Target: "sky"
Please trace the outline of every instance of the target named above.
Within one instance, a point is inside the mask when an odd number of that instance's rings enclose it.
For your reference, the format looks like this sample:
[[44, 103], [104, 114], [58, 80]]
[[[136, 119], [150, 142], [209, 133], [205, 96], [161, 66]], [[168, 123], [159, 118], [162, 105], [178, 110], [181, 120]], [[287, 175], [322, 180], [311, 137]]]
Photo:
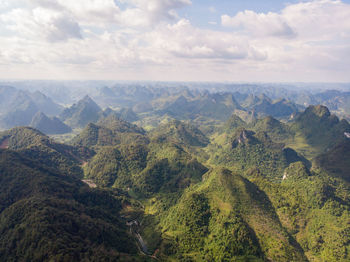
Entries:
[[350, 82], [350, 0], [220, 0], [46, 0], [0, 0], [0, 79], [111, 80], [195, 81], [266, 82]]

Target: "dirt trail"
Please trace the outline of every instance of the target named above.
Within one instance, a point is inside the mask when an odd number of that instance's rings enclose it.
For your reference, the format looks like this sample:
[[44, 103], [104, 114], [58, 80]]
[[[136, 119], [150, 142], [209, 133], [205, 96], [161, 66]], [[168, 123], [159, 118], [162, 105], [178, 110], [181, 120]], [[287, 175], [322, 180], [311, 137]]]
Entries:
[[0, 149], [8, 149], [9, 145], [9, 138], [7, 138], [3, 140], [0, 145]]
[[91, 180], [85, 179], [81, 181], [85, 183], [91, 188], [95, 188], [98, 186]]

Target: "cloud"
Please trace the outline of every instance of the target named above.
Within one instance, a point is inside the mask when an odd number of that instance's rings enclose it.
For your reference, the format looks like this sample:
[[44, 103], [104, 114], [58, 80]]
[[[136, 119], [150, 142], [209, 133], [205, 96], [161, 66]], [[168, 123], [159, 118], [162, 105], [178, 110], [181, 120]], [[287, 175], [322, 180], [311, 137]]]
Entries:
[[138, 79], [153, 78], [167, 80], [205, 80], [272, 80], [296, 81], [324, 79], [349, 80], [350, 56], [350, 5], [337, 0], [319, 0], [290, 4], [278, 12], [259, 13], [246, 10], [231, 16], [223, 14], [221, 18], [221, 25], [209, 24], [206, 28], [197, 26], [188, 18], [181, 17], [178, 9], [191, 5], [190, 0], [74, 0], [9, 0], [0, 13], [0, 77], [17, 74], [26, 76], [26, 67], [33, 75], [61, 73], [60, 77], [71, 75], [93, 78], [131, 78], [135, 75]]
[[130, 0], [126, 2], [130, 2], [133, 3], [136, 7], [137, 8], [144, 11], [145, 12], [147, 12], [152, 20], [157, 21], [165, 19], [172, 19], [177, 18], [177, 13], [176, 15], [175, 10], [186, 6], [191, 4], [191, 1], [187, 0]]
[[65, 41], [69, 39], [76, 38], [80, 39], [82, 37], [80, 33], [80, 28], [77, 22], [70, 16], [65, 13], [56, 12], [51, 10], [49, 11], [40, 7], [31, 10], [19, 9], [15, 9], [8, 13], [0, 16], [0, 20], [6, 24], [7, 29], [11, 30], [19, 34], [31, 39], [43, 38], [50, 42], [54, 42]]
[[225, 60], [248, 59], [263, 59], [266, 55], [262, 54], [247, 42], [244, 38], [235, 36], [229, 33], [223, 32], [218, 32], [211, 30], [206, 30], [197, 28], [191, 25], [190, 20], [182, 19], [175, 24], [159, 27], [154, 31], [146, 35], [145, 40], [152, 45], [154, 49], [158, 49], [177, 57], [192, 59], [221, 59]]
[[222, 26], [237, 28], [252, 34], [255, 36], [264, 36], [287, 37], [294, 37], [295, 33], [287, 21], [283, 16], [276, 13], [272, 13], [270, 12], [266, 14], [262, 13], [259, 14], [252, 11], [247, 10], [239, 13], [233, 17], [226, 15], [221, 16]]

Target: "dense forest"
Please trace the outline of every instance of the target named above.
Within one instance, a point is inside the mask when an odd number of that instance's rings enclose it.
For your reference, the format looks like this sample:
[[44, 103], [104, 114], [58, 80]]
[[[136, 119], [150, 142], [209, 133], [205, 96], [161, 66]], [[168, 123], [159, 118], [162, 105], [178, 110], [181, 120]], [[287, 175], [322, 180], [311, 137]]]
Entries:
[[[16, 110], [1, 113], [0, 121], [5, 130], [0, 132], [0, 261], [7, 261], [350, 261], [350, 126], [346, 112], [333, 107], [300, 103], [305, 93], [273, 93], [270, 88], [265, 90], [270, 96], [288, 95], [284, 98], [271, 98], [265, 94], [229, 92], [225, 90], [221, 92], [179, 87], [173, 88], [109, 86], [97, 89], [86, 96], [63, 107], [59, 96], [42, 95], [36, 104], [29, 91], [10, 87], [1, 87], [0, 97], [7, 94], [8, 107]], [[334, 92], [327, 95], [309, 94], [309, 99], [324, 104], [340, 94]], [[40, 107], [40, 103], [52, 105], [45, 112]], [[16, 106], [18, 96], [27, 102]]]

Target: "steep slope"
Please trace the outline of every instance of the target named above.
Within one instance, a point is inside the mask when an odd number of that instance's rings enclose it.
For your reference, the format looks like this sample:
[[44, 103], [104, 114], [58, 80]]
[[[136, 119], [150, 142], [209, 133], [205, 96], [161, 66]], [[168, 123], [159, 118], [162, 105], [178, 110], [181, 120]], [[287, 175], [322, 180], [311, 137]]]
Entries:
[[266, 260], [277, 261], [307, 261], [301, 249], [282, 226], [267, 196], [252, 183], [240, 176], [223, 169], [216, 169], [205, 175], [204, 181], [186, 191], [176, 204], [169, 209], [166, 216], [162, 216], [161, 223], [163, 238], [170, 242], [162, 252], [169, 252], [171, 257], [183, 258], [192, 261], [224, 261], [228, 260], [239, 261], [262, 261]]
[[238, 115], [234, 114], [232, 114], [230, 118], [226, 121], [223, 127], [222, 132], [230, 133], [234, 132], [233, 133], [239, 128], [245, 128], [247, 127], [247, 123], [241, 119]]
[[169, 122], [162, 124], [155, 129], [153, 131], [150, 135], [154, 140], [161, 141], [165, 141], [178, 143], [187, 146], [201, 146], [201, 147], [205, 146], [209, 143], [209, 139], [198, 129], [194, 126], [190, 124], [182, 122], [178, 120], [173, 120]]
[[45, 114], [41, 112], [37, 112], [34, 116], [30, 124], [30, 126], [46, 134], [61, 134], [68, 133], [72, 131], [72, 129], [57, 118], [55, 117], [50, 118], [45, 115]]
[[0, 149], [0, 261], [116, 261], [125, 260], [130, 256], [122, 253], [136, 254], [137, 250], [131, 237], [127, 233], [127, 228], [120, 218], [119, 212], [121, 208], [121, 203], [109, 193], [97, 190], [91, 190], [88, 186], [76, 179], [62, 175], [53, 168], [47, 169], [33, 159], [29, 159], [19, 153]]
[[59, 105], [52, 101], [53, 100], [42, 93], [38, 91], [37, 91], [33, 93], [29, 93], [29, 95], [32, 100], [36, 105], [39, 111], [40, 111], [48, 115], [53, 116], [60, 114], [63, 109], [63, 107]]
[[263, 94], [258, 96], [249, 95], [242, 105], [244, 107], [247, 109], [255, 112], [262, 116], [271, 116], [279, 118], [288, 118], [294, 113], [298, 112], [299, 110], [298, 106], [291, 102], [285, 99], [281, 99], [273, 101], [268, 97]]
[[27, 127], [20, 127], [5, 131], [0, 133], [0, 143], [2, 148], [6, 148], [20, 152], [26, 157], [40, 162], [44, 167], [54, 167], [59, 169], [62, 174], [78, 177], [82, 177], [83, 172], [80, 166], [81, 164], [93, 155], [93, 151], [84, 147], [74, 147], [58, 143], [56, 143], [48, 137], [39, 131], [35, 129]]
[[133, 110], [134, 109], [128, 108], [122, 108], [122, 109], [118, 111], [118, 114], [120, 118], [126, 121], [131, 122], [137, 121], [139, 119], [137, 115]]
[[166, 99], [164, 104], [157, 112], [162, 115], [167, 114], [172, 117], [183, 120], [188, 119], [194, 119], [200, 117], [204, 117], [216, 119], [224, 120], [228, 119], [235, 109], [241, 109], [240, 105], [236, 102], [232, 94], [226, 93], [221, 94], [207, 94], [201, 95], [194, 97], [189, 97], [182, 94], [171, 99], [171, 98]]
[[254, 123], [253, 130], [257, 132], [265, 132], [273, 141], [278, 142], [284, 142], [292, 138], [294, 134], [293, 133], [288, 125], [283, 123], [276, 119], [270, 116], [258, 120]]
[[93, 122], [97, 122], [100, 116], [101, 109], [89, 96], [85, 96], [84, 98], [79, 101], [75, 104], [73, 104], [70, 108], [66, 108], [60, 115], [60, 119], [65, 122], [70, 126], [75, 127], [85, 127], [88, 123]]
[[27, 91], [17, 90], [16, 88], [7, 86], [0, 86], [0, 112], [0, 124], [5, 128], [11, 128], [15, 126], [22, 126], [29, 125], [34, 114], [40, 111], [44, 112], [45, 114], [54, 115], [58, 114], [62, 109], [62, 107], [55, 103], [49, 98], [40, 92], [36, 92], [32, 93]]
[[350, 228], [349, 226], [350, 216], [349, 212], [350, 208], [350, 189], [348, 183], [331, 177], [323, 172], [316, 171], [310, 172], [300, 161], [292, 164], [286, 169], [284, 179], [282, 183], [272, 183], [260, 175], [253, 178], [252, 181], [262, 190], [267, 194], [273, 205], [283, 225], [288, 231], [297, 241], [303, 249], [309, 261], [349, 261], [350, 257]]
[[112, 186], [130, 190], [142, 196], [148, 196], [160, 192], [174, 192], [187, 187], [191, 184], [200, 181], [202, 175], [208, 170], [179, 145], [164, 142], [160, 143], [153, 142], [148, 145], [140, 145], [136, 144], [122, 145], [114, 147], [103, 147], [98, 152], [84, 168], [86, 177], [95, 181], [98, 185], [105, 186]]
[[257, 167], [270, 178], [274, 180], [281, 180], [282, 178], [283, 171], [290, 163], [298, 161], [306, 161], [293, 150], [285, 147], [283, 143], [279, 143], [273, 142], [269, 136], [264, 132], [256, 132], [241, 128], [236, 131], [235, 134], [225, 136], [221, 144], [211, 146], [210, 149], [212, 156], [210, 162], [215, 165], [222, 166], [241, 173], [247, 172], [251, 168]]
[[1, 124], [4, 128], [10, 128], [16, 126], [22, 126], [29, 125], [32, 118], [38, 110], [38, 108], [36, 105], [25, 92], [21, 91], [16, 91], [12, 98], [5, 99], [6, 102], [3, 104], [7, 104], [3, 114], [0, 120]]
[[145, 135], [145, 131], [137, 126], [132, 124], [117, 117], [117, 116], [113, 114], [109, 116], [100, 120], [97, 125], [92, 123], [88, 124], [80, 134], [73, 138], [71, 142], [73, 145], [88, 146], [110, 146], [122, 144], [136, 143], [139, 144], [148, 144], [148, 139]]
[[317, 106], [310, 106], [302, 113], [297, 116], [291, 126], [291, 129], [296, 135], [293, 142], [289, 146], [311, 159], [319, 154], [324, 152], [345, 139], [344, 132], [350, 132], [350, 124], [345, 120], [340, 121], [335, 115], [331, 115], [327, 107], [319, 105]]
[[350, 182], [350, 140], [348, 137], [346, 140], [340, 143], [328, 151], [316, 157], [314, 161], [314, 165], [325, 170], [334, 177], [338, 177]]

